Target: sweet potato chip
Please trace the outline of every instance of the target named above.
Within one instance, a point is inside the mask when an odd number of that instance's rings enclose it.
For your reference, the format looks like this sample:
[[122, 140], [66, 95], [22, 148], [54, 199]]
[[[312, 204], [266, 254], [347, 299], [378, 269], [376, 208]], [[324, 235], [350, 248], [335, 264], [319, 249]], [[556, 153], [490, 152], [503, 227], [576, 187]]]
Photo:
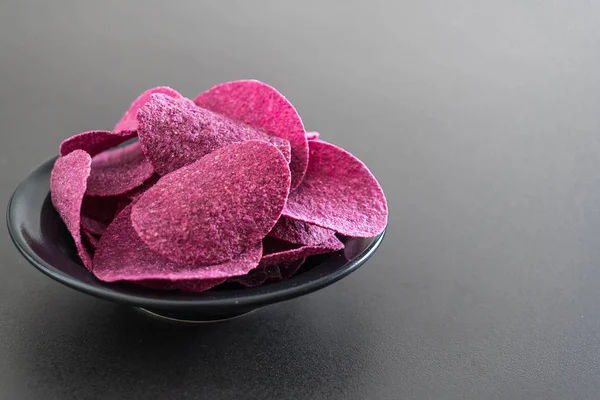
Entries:
[[308, 163], [308, 147], [306, 135], [302, 121], [296, 110], [288, 100], [274, 88], [262, 82], [254, 80], [241, 80], [220, 84], [200, 94], [194, 101], [198, 106], [212, 111], [248, 125], [256, 127], [287, 140], [291, 146], [291, 157], [290, 168], [292, 176], [291, 190], [295, 189], [301, 182], [306, 171]]
[[86, 195], [93, 196], [117, 196], [128, 192], [140, 186], [154, 174], [154, 170], [146, 158], [139, 143], [139, 141], [126, 146], [98, 154], [92, 160], [91, 174], [88, 180], [88, 184]]
[[51, 174], [50, 183], [51, 199], [54, 206], [64, 222], [72, 236], [74, 240], [79, 256], [86, 267], [90, 269], [92, 265], [91, 257], [89, 253], [82, 242], [81, 225], [81, 211], [82, 203], [91, 169], [91, 158], [89, 154], [81, 150], [76, 150], [63, 157], [58, 158], [54, 166]]
[[138, 112], [139, 130], [139, 137], [143, 150], [156, 172], [163, 175], [190, 164], [210, 153], [229, 144], [249, 140], [260, 140], [271, 143], [279, 149], [288, 161], [290, 157], [290, 143], [286, 140], [266, 133], [261, 130], [210, 111], [198, 107], [190, 100], [185, 98], [174, 99], [164, 95], [154, 94], [148, 102]]
[[80, 133], [65, 140], [61, 143], [59, 151], [60, 156], [65, 156], [76, 150], [83, 150], [93, 157], [102, 152], [117, 146], [137, 136], [137, 132], [133, 131], [123, 131], [118, 133], [114, 133], [109, 131], [95, 130]]
[[264, 268], [273, 265], [278, 265], [303, 259], [310, 256], [335, 252], [344, 248], [344, 244], [333, 235], [325, 242], [321, 244], [312, 246], [299, 246], [268, 237], [263, 240], [263, 254], [258, 268]]
[[288, 242], [301, 245], [318, 245], [323, 243], [336, 234], [334, 231], [311, 224], [293, 219], [289, 217], [282, 217], [278, 221], [271, 231], [268, 236]]
[[246, 274], [258, 265], [262, 252], [262, 246], [260, 242], [252, 244], [242, 253], [223, 263], [211, 265], [193, 266], [179, 264], [171, 261], [148, 248], [139, 237], [131, 224], [131, 214], [133, 205], [125, 208], [114, 220], [101, 238], [94, 256], [92, 272], [101, 280], [106, 282], [123, 281], [136, 281], [159, 280], [169, 281], [226, 278]]
[[144, 92], [132, 103], [121, 119], [116, 125], [113, 130], [114, 132], [131, 131], [137, 131], [138, 127], [137, 114], [139, 109], [146, 104], [152, 94], [156, 94], [158, 93], [173, 98], [181, 98], [183, 96], [173, 89], [169, 87], [164, 86], [162, 87], [155, 87]]
[[233, 144], [215, 151], [193, 163], [162, 177], [154, 186], [146, 191], [133, 206], [131, 216], [133, 226], [143, 241], [154, 251], [175, 262], [188, 265], [199, 265], [220, 263], [230, 259], [250, 245], [259, 241], [272, 229], [280, 215], [289, 192], [290, 172], [287, 164], [281, 153], [273, 146], [263, 141], [247, 141]]
[[355, 237], [374, 237], [383, 231], [387, 223], [388, 210], [384, 193], [376, 179], [362, 162], [348, 152], [334, 145], [321, 141], [309, 141], [310, 157], [308, 169], [302, 184], [295, 191], [291, 193], [283, 213], [284, 216], [333, 230], [343, 235]]

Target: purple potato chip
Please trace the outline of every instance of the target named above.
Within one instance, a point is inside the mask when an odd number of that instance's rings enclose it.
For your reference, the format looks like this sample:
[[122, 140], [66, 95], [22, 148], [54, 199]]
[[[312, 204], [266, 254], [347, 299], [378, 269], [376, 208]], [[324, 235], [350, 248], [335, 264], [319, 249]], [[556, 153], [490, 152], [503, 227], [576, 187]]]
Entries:
[[250, 140], [261, 140], [272, 143], [282, 152], [288, 161], [290, 160], [290, 143], [286, 140], [266, 133], [261, 130], [198, 107], [190, 100], [185, 98], [175, 99], [159, 94], [153, 94], [148, 102], [138, 112], [139, 130], [139, 139], [144, 152], [158, 174], [164, 175], [191, 163], [216, 150], [235, 142]]
[[299, 246], [268, 237], [263, 240], [263, 256], [259, 264], [259, 268], [300, 260], [310, 256], [335, 252], [344, 248], [344, 244], [333, 235], [322, 244], [310, 246]]
[[290, 168], [292, 176], [291, 190], [295, 189], [301, 182], [306, 171], [308, 163], [308, 147], [306, 135], [301, 118], [288, 100], [274, 88], [264, 83], [254, 80], [239, 80], [218, 85], [199, 95], [194, 101], [198, 106], [212, 111], [248, 125], [259, 128], [289, 141], [291, 146], [291, 157]]
[[279, 264], [280, 265], [273, 265], [261, 268], [257, 268], [251, 271], [246, 275], [238, 277], [230, 278], [229, 281], [238, 283], [243, 286], [248, 287], [255, 287], [263, 285], [266, 282], [277, 282], [288, 279], [298, 271], [305, 261], [304, 258], [292, 262]]
[[96, 235], [85, 229], [82, 229], [82, 234], [83, 236], [86, 240], [89, 245], [90, 245], [91, 249], [95, 250], [96, 249], [99, 242], [99, 237]]
[[131, 224], [132, 208], [135, 204], [126, 208], [117, 216], [101, 238], [94, 257], [92, 270], [98, 279], [108, 282], [125, 281], [169, 280], [169, 281], [225, 278], [246, 274], [258, 265], [262, 252], [262, 246], [260, 242], [250, 245], [246, 250], [226, 262], [220, 264], [197, 266], [187, 266], [173, 262], [148, 248], [139, 237]]
[[150, 96], [153, 94], [159, 93], [172, 98], [181, 98], [183, 96], [173, 89], [169, 87], [155, 87], [144, 92], [132, 103], [121, 119], [116, 125], [113, 130], [114, 132], [129, 131], [137, 131], [138, 127], [137, 114], [138, 110], [150, 100]]
[[282, 278], [281, 272], [279, 267], [273, 266], [267, 266], [264, 270], [265, 276], [266, 274], [267, 279], [277, 280], [281, 280]]
[[131, 219], [134, 228], [149, 248], [172, 261], [187, 265], [204, 265], [224, 262], [242, 252], [246, 246], [259, 241], [271, 230], [280, 216], [289, 193], [290, 181], [290, 171], [282, 154], [271, 144], [260, 141], [246, 141], [232, 144], [215, 151], [193, 163], [162, 177], [156, 184], [142, 195], [132, 208]]
[[382, 232], [387, 224], [388, 210], [385, 196], [383, 191], [376, 179], [362, 162], [348, 152], [334, 145], [321, 141], [309, 141], [310, 154], [309, 165], [302, 185], [290, 195], [283, 213], [284, 216], [316, 225], [333, 230], [345, 236], [358, 237], [373, 237]]
[[126, 131], [115, 133], [109, 131], [97, 130], [95, 131], [87, 131], [73, 136], [63, 141], [60, 146], [59, 153], [62, 157], [76, 150], [83, 150], [93, 157], [102, 152], [117, 146], [138, 135], [136, 131]]
[[216, 278], [214, 279], [192, 280], [171, 281], [161, 280], [150, 280], [134, 282], [137, 284], [151, 289], [169, 291], [177, 290], [183, 292], [200, 292], [208, 290], [228, 280], [225, 278]]
[[246, 287], [256, 287], [261, 285], [265, 283], [268, 279], [276, 280], [280, 280], [282, 279], [280, 271], [278, 266], [274, 265], [261, 268], [257, 268], [251, 271], [246, 275], [238, 277], [230, 278], [229, 281], [238, 283]]
[[334, 231], [287, 217], [281, 217], [268, 235], [268, 236], [288, 242], [301, 245], [318, 245], [325, 242], [331, 237], [335, 235]]
[[91, 168], [91, 157], [84, 151], [80, 150], [76, 150], [63, 157], [61, 157], [56, 161], [51, 174], [50, 183], [51, 199], [54, 206], [61, 217], [74, 240], [79, 256], [84, 264], [89, 270], [92, 266], [92, 262], [90, 254], [82, 242], [81, 225], [80, 219], [82, 203], [87, 185], [87, 180], [90, 174]]
[[120, 201], [120, 197], [100, 197], [84, 196], [81, 212], [82, 214], [89, 218], [109, 224], [114, 219], [118, 203]]
[[91, 174], [88, 180], [88, 184], [86, 195], [93, 196], [114, 196], [123, 194], [132, 190], [140, 186], [154, 174], [154, 170], [145, 157], [139, 142], [135, 142], [124, 147], [104, 152], [97, 155], [92, 159], [92, 167]]
[[307, 137], [307, 140], [318, 140], [320, 136], [320, 133], [315, 131], [311, 131], [306, 133]]
[[116, 207], [115, 214], [115, 218], [126, 208], [131, 204], [132, 204], [133, 200], [123, 196], [119, 200]]
[[80, 218], [81, 218], [81, 226], [83, 230], [95, 235], [100, 236], [103, 234], [107, 227], [107, 223], [92, 218], [82, 214]]
[[141, 185], [122, 195], [132, 201], [136, 200], [150, 188], [157, 183], [161, 176], [155, 172], [152, 176]]
[[280, 264], [279, 269], [280, 267], [280, 272], [282, 279], [282, 280], [286, 280], [290, 278], [296, 274], [300, 269], [305, 262], [307, 258], [303, 258], [292, 262]]

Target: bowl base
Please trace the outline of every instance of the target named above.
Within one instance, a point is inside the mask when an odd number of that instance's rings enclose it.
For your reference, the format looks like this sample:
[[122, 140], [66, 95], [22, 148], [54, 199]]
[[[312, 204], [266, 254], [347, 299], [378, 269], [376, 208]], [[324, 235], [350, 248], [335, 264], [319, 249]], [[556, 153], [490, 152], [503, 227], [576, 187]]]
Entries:
[[179, 311], [174, 312], [161, 310], [154, 310], [138, 307], [137, 309], [151, 317], [170, 322], [186, 324], [192, 324], [211, 323], [228, 321], [248, 314], [254, 311], [254, 310], [245, 311], [240, 313], [230, 314], [219, 314], [211, 315], [202, 313]]

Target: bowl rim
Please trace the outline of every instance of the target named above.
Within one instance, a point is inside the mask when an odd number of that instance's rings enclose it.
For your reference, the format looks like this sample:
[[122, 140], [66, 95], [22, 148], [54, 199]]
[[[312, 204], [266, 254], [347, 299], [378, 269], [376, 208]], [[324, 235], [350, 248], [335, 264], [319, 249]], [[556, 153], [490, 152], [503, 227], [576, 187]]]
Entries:
[[[155, 309], [182, 310], [203, 309], [201, 310], [222, 309], [232, 307], [241, 308], [246, 307], [251, 308], [287, 300], [311, 293], [330, 285], [345, 277], [363, 265], [374, 253], [378, 248], [383, 240], [387, 227], [356, 257], [334, 272], [310, 280], [286, 287], [261, 293], [252, 293], [254, 288], [243, 289], [250, 293], [222, 298], [196, 298], [164, 299], [147, 297], [142, 295], [123, 293], [107, 288], [95, 286], [74, 278], [56, 268], [39, 257], [36, 252], [27, 245], [23, 236], [13, 220], [14, 200], [17, 194], [38, 169], [59, 158], [55, 156], [34, 168], [25, 179], [20, 182], [11, 196], [7, 206], [6, 216], [7, 226], [11, 240], [23, 257], [38, 270], [52, 279], [78, 291], [103, 299], [119, 303]], [[269, 286], [275, 288], [278, 283]], [[292, 278], [284, 282], [290, 282]]]

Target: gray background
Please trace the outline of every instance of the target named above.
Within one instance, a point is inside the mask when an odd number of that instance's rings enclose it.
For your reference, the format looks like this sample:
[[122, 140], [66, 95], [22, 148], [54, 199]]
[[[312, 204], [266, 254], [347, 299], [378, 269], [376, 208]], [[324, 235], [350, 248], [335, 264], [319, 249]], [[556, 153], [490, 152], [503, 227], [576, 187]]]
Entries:
[[0, 1], [0, 205], [3, 209], [13, 188], [35, 166], [56, 153], [61, 140], [82, 130], [111, 128], [131, 101], [146, 88], [168, 84], [190, 97], [226, 79], [256, 78], [274, 85], [295, 104], [307, 126], [357, 155], [372, 169], [386, 191], [390, 208], [389, 232], [383, 246], [365, 267], [331, 287], [302, 298], [272, 306], [236, 321], [191, 328], [155, 322], [129, 309], [70, 290], [37, 272], [16, 253], [4, 229], [0, 233], [0, 398], [158, 398], [263, 399], [597, 399], [600, 380], [600, 28], [600, 3], [589, 1], [247, 1], [229, 2], [173, 1], [5, 1]]

